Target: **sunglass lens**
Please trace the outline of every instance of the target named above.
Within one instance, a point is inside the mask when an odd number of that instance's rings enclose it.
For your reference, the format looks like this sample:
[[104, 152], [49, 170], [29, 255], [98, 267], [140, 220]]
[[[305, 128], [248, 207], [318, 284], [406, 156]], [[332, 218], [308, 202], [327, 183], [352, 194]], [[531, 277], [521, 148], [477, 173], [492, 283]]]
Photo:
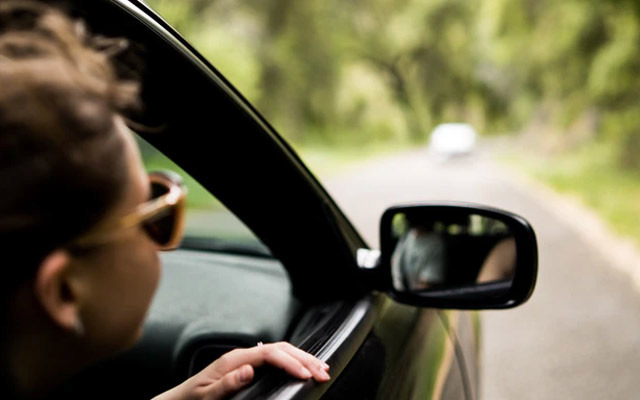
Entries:
[[[143, 223], [143, 227], [151, 239], [152, 239], [158, 244], [162, 246], [166, 245], [171, 241], [175, 228], [177, 215], [176, 214], [177, 211], [175, 207], [168, 207], [153, 218]], [[152, 197], [155, 198], [159, 197], [167, 193], [169, 189], [166, 185], [154, 182], [151, 186]]]

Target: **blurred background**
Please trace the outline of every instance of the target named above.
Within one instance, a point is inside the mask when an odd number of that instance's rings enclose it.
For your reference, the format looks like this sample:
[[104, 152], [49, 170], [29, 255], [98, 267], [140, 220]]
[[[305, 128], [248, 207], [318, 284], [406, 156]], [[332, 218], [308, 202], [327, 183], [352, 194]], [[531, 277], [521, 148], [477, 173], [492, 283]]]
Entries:
[[382, 211], [393, 203], [429, 200], [460, 200], [484, 203], [518, 212], [531, 221], [538, 235], [540, 250], [540, 279], [532, 301], [517, 310], [483, 313], [483, 358], [482, 393], [484, 399], [595, 398], [636, 398], [640, 360], [639, 242], [640, 230], [640, 3], [628, 0], [481, 0], [304, 0], [180, 0], [146, 0], [170, 22], [268, 119], [278, 132], [290, 142], [372, 246], [377, 246], [377, 224]]

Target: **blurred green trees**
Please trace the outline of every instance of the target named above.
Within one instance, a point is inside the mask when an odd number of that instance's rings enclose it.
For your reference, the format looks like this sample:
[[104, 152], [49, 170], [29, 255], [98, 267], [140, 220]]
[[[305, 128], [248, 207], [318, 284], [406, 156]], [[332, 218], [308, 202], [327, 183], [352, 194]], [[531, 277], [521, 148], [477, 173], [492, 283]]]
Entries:
[[592, 0], [353, 0], [345, 3], [333, 0], [263, 0], [259, 1], [203, 0], [151, 0], [147, 1], [202, 51], [224, 75], [246, 95], [285, 137], [297, 144], [359, 145], [375, 142], [416, 143], [423, 142], [434, 125], [444, 121], [467, 121], [486, 134], [526, 131], [560, 151], [600, 140], [616, 148], [615, 158], [623, 168], [640, 169], [640, 74], [640, 8], [635, 1], [617, 0], [600, 1]]

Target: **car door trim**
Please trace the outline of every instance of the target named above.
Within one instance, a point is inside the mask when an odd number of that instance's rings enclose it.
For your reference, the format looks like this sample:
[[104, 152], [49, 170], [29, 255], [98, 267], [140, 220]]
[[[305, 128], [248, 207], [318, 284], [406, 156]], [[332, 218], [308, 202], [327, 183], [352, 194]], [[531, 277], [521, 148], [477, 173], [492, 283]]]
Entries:
[[385, 301], [390, 301], [386, 295], [375, 293], [354, 301], [348, 314], [331, 335], [313, 354], [321, 360], [327, 362], [331, 367], [330, 371], [331, 381], [326, 383], [318, 383], [311, 379], [305, 381], [295, 380], [291, 377], [283, 384], [277, 380], [276, 374], [265, 375], [262, 380], [273, 380], [273, 385], [278, 385], [264, 397], [266, 385], [257, 385], [261, 382], [256, 382], [256, 386], [252, 386], [234, 396], [233, 400], [253, 399], [258, 395], [262, 398], [274, 400], [319, 399], [340, 376], [342, 372], [347, 366], [372, 330], [379, 316]]
[[[336, 379], [347, 365], [372, 330], [384, 300], [384, 295], [370, 295], [355, 303], [349, 314], [327, 342], [321, 347], [315, 355], [321, 360], [331, 364], [332, 382]], [[324, 384], [319, 385], [312, 381], [294, 381], [282, 387], [269, 398], [281, 400], [303, 398], [307, 399], [310, 391], [317, 388], [323, 389], [319, 394], [324, 393], [331, 386]]]

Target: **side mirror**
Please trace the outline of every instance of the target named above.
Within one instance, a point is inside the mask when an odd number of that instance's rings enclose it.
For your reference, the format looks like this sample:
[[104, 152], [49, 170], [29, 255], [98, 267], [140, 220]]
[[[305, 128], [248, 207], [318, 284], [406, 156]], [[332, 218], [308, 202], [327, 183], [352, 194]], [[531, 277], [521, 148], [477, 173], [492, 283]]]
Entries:
[[376, 268], [380, 284], [396, 301], [426, 307], [466, 309], [511, 308], [523, 303], [531, 296], [535, 285], [537, 273], [537, 245], [534, 231], [526, 220], [512, 213], [477, 205], [449, 203], [428, 205], [398, 206], [387, 209], [382, 217], [380, 226], [381, 248], [380, 260]]

